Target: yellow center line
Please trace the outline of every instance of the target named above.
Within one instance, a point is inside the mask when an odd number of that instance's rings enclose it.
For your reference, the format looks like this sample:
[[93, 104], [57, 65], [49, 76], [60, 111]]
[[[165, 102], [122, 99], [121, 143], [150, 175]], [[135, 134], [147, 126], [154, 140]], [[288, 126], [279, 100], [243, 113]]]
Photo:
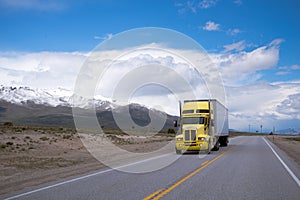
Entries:
[[[177, 182], [172, 185], [168, 188], [164, 189], [160, 189], [156, 191], [148, 196], [144, 198], [144, 200], [148, 200], [150, 199], [157, 200], [161, 198], [173, 190], [180, 185], [193, 176], [199, 172], [206, 167], [210, 165], [236, 147], [237, 146], [233, 146], [227, 150], [223, 152], [219, 155], [213, 159], [209, 161], [206, 161], [201, 164], [201, 167], [195, 170]], [[242, 143], [242, 141], [236, 144], [237, 145], [238, 145]]]
[[210, 161], [205, 161], [200, 165], [202, 166], [208, 163]]
[[160, 189], [156, 191], [150, 195], [143, 199], [145, 200], [149, 200], [157, 195], [164, 190], [162, 189]]

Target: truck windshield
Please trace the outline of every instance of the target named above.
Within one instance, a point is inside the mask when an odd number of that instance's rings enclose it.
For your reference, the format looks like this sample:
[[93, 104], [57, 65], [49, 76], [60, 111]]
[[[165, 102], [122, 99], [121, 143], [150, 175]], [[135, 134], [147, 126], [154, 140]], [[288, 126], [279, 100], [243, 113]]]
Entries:
[[204, 124], [204, 117], [190, 117], [188, 118], [182, 118], [182, 124]]

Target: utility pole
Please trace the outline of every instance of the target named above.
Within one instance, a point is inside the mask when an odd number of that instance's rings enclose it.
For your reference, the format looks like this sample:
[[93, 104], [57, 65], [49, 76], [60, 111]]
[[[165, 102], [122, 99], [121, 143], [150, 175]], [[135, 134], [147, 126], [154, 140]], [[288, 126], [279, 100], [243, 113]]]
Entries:
[[248, 131], [250, 134], [250, 129], [251, 125], [249, 123], [248, 127], [249, 125], [249, 131]]
[[262, 133], [262, 129], [263, 125], [260, 125], [261, 131], [261, 135]]
[[273, 133], [272, 131], [273, 135], [272, 134], [273, 138], [273, 142], [275, 145], [275, 136], [274, 138], [275, 132], [275, 126], [273, 126]]

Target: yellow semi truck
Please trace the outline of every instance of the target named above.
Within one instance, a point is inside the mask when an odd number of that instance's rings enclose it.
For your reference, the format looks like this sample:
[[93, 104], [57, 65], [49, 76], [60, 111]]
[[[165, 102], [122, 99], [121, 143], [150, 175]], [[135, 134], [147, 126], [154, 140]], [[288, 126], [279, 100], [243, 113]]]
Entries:
[[179, 126], [180, 130], [176, 136], [175, 149], [177, 154], [181, 154], [185, 151], [196, 151], [208, 153], [212, 150], [218, 151], [220, 146], [227, 146], [229, 133], [228, 128], [228, 110], [225, 106], [215, 99], [204, 99], [200, 100], [185, 100], [182, 107], [180, 102], [180, 122], [174, 121], [174, 126], [177, 127]]

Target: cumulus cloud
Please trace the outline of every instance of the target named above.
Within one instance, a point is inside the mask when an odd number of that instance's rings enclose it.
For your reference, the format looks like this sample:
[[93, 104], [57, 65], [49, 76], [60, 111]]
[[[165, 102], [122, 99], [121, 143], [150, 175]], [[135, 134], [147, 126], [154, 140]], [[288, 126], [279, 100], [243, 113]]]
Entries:
[[220, 24], [218, 24], [212, 21], [208, 21], [204, 27], [202, 27], [203, 30], [210, 31], [216, 31], [220, 30]]
[[[144, 88], [141, 92], [134, 94], [139, 96], [134, 98], [142, 102], [146, 100], [151, 107], [156, 102], [148, 100], [154, 98], [154, 97], [175, 94], [180, 94], [187, 97], [190, 90], [194, 90], [196, 94], [204, 96], [205, 91], [208, 93], [203, 79], [199, 73], [188, 63], [180, 57], [168, 51], [154, 51], [147, 49], [145, 50], [140, 50], [137, 52], [123, 53], [121, 57], [118, 57], [118, 61], [112, 61], [108, 68], [104, 70], [98, 85], [97, 92], [104, 96], [112, 98], [115, 91], [119, 96], [124, 95], [125, 97], [127, 93], [139, 88], [139, 87]], [[166, 94], [165, 90], [150, 89], [154, 87], [149, 87], [150, 84], [170, 89]], [[89, 71], [89, 76], [97, 74], [93, 66]], [[99, 59], [96, 65], [98, 66], [97, 70], [103, 61]], [[183, 56], [184, 51], [180, 51], [180, 55]], [[116, 87], [122, 88], [117, 91]], [[199, 53], [197, 58], [199, 60]], [[100, 56], [97, 52], [96, 55]]]
[[[140, 82], [147, 80], [151, 83], [160, 83], [167, 88], [174, 87], [178, 93], [186, 92], [189, 88], [182, 82], [185, 82], [191, 87], [195, 88], [199, 86], [204, 84], [201, 80], [200, 74], [197, 73], [196, 70], [185, 63], [177, 63], [173, 58], [168, 56], [164, 57], [155, 58], [150, 55], [140, 55], [140, 56], [121, 62], [111, 66], [105, 73], [108, 75], [102, 77], [102, 81], [108, 85], [101, 85], [102, 90], [109, 92], [111, 92], [111, 88], [116, 84], [114, 83], [119, 83], [123, 79], [125, 79], [126, 86]], [[154, 95], [158, 92], [156, 90], [147, 90], [148, 95]], [[110, 76], [114, 73], [114, 77]], [[152, 91], [155, 93], [150, 93]]]
[[230, 123], [231, 127], [235, 127], [242, 130], [247, 130], [247, 126], [250, 124], [254, 129], [255, 126], [258, 130], [259, 125], [263, 125], [271, 130], [273, 126], [276, 126], [280, 121], [287, 120], [296, 119], [300, 119], [299, 112], [300, 114], [299, 102], [300, 82], [283, 82], [273, 83], [262, 82], [254, 84], [245, 86], [231, 87], [226, 87], [227, 95], [228, 105], [230, 112]]
[[[279, 40], [276, 40], [276, 42], [272, 41], [270, 44], [255, 49], [249, 52], [245, 51], [235, 52], [237, 53], [223, 54], [219, 54], [211, 55], [214, 61], [216, 62], [220, 69], [221, 73], [227, 84], [243, 84], [251, 82], [256, 81], [260, 78], [259, 70], [269, 69], [270, 68], [277, 65], [279, 58]], [[233, 44], [226, 48], [233, 49], [239, 46], [239, 48], [243, 47], [241, 42], [237, 44]]]
[[300, 93], [295, 93], [297, 94], [292, 94], [287, 96], [278, 106], [277, 104], [276, 111], [279, 113], [293, 118], [297, 118], [300, 119]]
[[[93, 79], [103, 64], [109, 66], [101, 78], [97, 77], [94, 81], [98, 82], [95, 95], [103, 96], [111, 99], [116, 85], [121, 84], [120, 94], [130, 88], [134, 88], [130, 94], [130, 101], [153, 107], [160, 105], [161, 109], [171, 114], [178, 115], [178, 95], [188, 96], [188, 91], [190, 86], [198, 98], [210, 98], [207, 83], [212, 87], [217, 86], [215, 91], [219, 91], [223, 83], [217, 77], [219, 72], [211, 66], [214, 60], [225, 83], [226, 94], [230, 117], [230, 127], [243, 130], [247, 130], [249, 123], [253, 127], [259, 127], [260, 124], [271, 129], [277, 123], [288, 120], [300, 120], [299, 112], [300, 82], [295, 81], [270, 83], [261, 81], [260, 70], [272, 68], [277, 65], [281, 40], [275, 40], [266, 45], [247, 51], [245, 42], [243, 41], [224, 46], [225, 51], [218, 54], [202, 55], [191, 50], [179, 50], [172, 54], [173, 49], [162, 52], [148, 50], [126, 53], [129, 49], [103, 51], [90, 54], [79, 52], [41, 52], [35, 53], [13, 52], [0, 52], [0, 85], [23, 85], [35, 88], [48, 88], [53, 89], [59, 87], [73, 89], [75, 82], [83, 63], [87, 62], [87, 68], [82, 75], [89, 79]], [[299, 65], [279, 67], [281, 71], [288, 70], [299, 70]], [[201, 65], [200, 74], [193, 68], [192, 64]], [[184, 58], [188, 55], [193, 62], [187, 63]], [[157, 48], [159, 44], [152, 44], [148, 46]], [[115, 62], [108, 58], [119, 57]], [[138, 84], [145, 80], [147, 84]], [[89, 62], [85, 61], [88, 57]]]
[[12, 52], [0, 52], [0, 58], [1, 84], [8, 85], [23, 85], [32, 87], [37, 88], [56, 88], [61, 86], [70, 88], [74, 83], [76, 76], [80, 67], [88, 55], [85, 53], [71, 52], [73, 53], [63, 52], [40, 52], [36, 53]]

